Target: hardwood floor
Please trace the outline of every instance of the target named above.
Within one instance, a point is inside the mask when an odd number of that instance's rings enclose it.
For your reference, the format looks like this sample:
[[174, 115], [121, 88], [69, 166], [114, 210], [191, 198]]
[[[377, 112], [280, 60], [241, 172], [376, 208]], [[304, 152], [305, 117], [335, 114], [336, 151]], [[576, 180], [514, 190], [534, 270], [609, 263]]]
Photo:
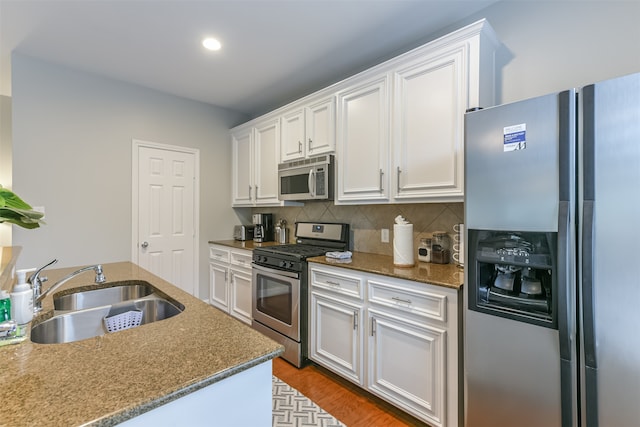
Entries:
[[298, 369], [281, 358], [275, 358], [273, 362], [273, 374], [306, 396], [343, 423], [348, 427], [384, 427], [427, 426], [427, 424], [421, 422], [321, 367], [311, 364], [301, 369]]

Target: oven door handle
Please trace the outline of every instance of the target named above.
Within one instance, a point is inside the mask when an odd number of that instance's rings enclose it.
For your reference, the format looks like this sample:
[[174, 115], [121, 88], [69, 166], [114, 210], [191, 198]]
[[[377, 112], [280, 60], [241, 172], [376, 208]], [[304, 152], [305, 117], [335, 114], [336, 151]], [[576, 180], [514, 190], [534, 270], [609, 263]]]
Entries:
[[252, 268], [266, 273], [271, 273], [269, 274], [284, 276], [296, 279], [299, 279], [299, 273], [275, 269], [270, 268], [259, 265], [255, 263], [252, 263]]

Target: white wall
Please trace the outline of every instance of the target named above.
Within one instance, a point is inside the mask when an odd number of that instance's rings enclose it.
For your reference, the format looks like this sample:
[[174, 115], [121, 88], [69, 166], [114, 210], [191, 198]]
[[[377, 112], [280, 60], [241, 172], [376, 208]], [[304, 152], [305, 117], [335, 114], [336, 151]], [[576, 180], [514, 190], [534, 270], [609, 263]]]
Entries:
[[[11, 120], [12, 110], [10, 97], [0, 95], [0, 184], [5, 188], [12, 189], [12, 149]], [[0, 246], [10, 246], [12, 241], [12, 226], [6, 222], [0, 225]]]
[[441, 32], [445, 33], [481, 18], [488, 18], [503, 45], [498, 53], [497, 103], [506, 103], [592, 83], [603, 80], [640, 71], [640, 51], [637, 46], [640, 41], [640, 1], [520, 1], [508, 0], [497, 3]]
[[17, 268], [40, 266], [54, 258], [59, 258], [58, 267], [131, 260], [131, 151], [132, 139], [196, 148], [200, 150], [200, 294], [201, 298], [208, 297], [208, 240], [232, 237], [232, 224], [240, 223], [230, 204], [230, 167], [231, 147], [228, 129], [245, 117], [214, 106], [192, 101], [70, 69], [14, 53], [12, 61], [13, 153], [13, 189], [33, 206], [44, 206], [47, 225], [35, 230], [24, 230], [14, 227], [12, 244], [24, 247]]

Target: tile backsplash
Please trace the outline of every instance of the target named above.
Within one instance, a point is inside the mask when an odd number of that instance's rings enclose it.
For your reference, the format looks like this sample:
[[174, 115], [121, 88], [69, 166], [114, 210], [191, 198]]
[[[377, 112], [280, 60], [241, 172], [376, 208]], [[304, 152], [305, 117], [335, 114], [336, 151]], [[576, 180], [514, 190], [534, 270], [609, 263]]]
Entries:
[[[454, 224], [464, 222], [464, 203], [427, 203], [405, 204], [365, 205], [336, 205], [331, 202], [319, 202], [305, 202], [304, 206], [268, 208], [252, 208], [251, 213], [273, 213], [275, 222], [282, 218], [286, 220], [290, 231], [291, 240], [294, 240], [294, 223], [300, 221], [341, 222], [350, 224], [353, 250], [362, 252], [393, 255], [393, 228], [395, 216], [401, 215], [414, 225], [414, 246], [416, 251], [421, 238], [430, 237], [433, 232], [440, 231], [445, 231], [453, 238], [454, 233], [453, 228]], [[381, 243], [381, 229], [389, 229], [389, 243]]]

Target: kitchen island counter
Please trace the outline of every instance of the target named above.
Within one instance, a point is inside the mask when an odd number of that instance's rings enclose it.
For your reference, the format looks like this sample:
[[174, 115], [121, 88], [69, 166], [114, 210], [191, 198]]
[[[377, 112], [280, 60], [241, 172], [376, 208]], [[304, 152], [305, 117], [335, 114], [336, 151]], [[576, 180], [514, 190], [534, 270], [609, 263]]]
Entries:
[[[28, 339], [19, 344], [0, 347], [0, 361], [2, 368], [0, 379], [0, 425], [14, 426], [47, 425], [65, 426], [88, 425], [101, 426], [114, 425], [169, 403], [275, 358], [283, 352], [282, 346], [238, 321], [130, 262], [103, 264], [107, 281], [134, 280], [146, 281], [184, 306], [184, 311], [176, 316], [123, 331], [65, 344], [35, 344]], [[61, 287], [59, 291], [86, 285], [93, 285], [93, 277], [88, 273], [76, 277]], [[76, 268], [45, 270], [48, 279], [45, 288]], [[43, 300], [43, 312], [34, 322], [51, 314], [53, 303], [51, 296]]]
[[392, 256], [378, 254], [359, 252], [354, 252], [350, 261], [329, 259], [324, 256], [320, 256], [307, 259], [308, 262], [317, 263], [388, 276], [457, 289], [462, 287], [464, 280], [464, 269], [454, 264], [445, 264], [425, 263], [417, 261], [413, 267], [398, 267], [394, 265]]

